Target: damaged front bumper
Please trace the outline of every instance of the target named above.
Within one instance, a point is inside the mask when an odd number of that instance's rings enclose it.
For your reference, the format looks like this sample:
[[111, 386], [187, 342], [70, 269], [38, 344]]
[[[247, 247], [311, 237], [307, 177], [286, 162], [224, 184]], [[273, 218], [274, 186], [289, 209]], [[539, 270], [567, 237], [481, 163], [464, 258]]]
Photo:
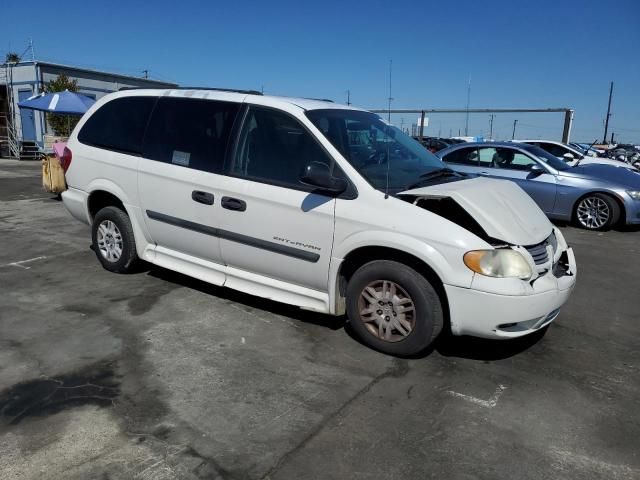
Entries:
[[543, 267], [538, 265], [538, 274], [533, 280], [525, 281], [513, 278], [493, 278], [475, 275], [470, 289], [445, 284], [445, 289], [449, 303], [451, 330], [454, 335], [470, 335], [488, 338], [514, 338], [532, 333], [549, 324], [558, 316], [560, 309], [570, 296], [576, 281], [577, 269], [573, 250], [565, 245], [563, 238], [561, 244], [553, 256], [553, 261]]

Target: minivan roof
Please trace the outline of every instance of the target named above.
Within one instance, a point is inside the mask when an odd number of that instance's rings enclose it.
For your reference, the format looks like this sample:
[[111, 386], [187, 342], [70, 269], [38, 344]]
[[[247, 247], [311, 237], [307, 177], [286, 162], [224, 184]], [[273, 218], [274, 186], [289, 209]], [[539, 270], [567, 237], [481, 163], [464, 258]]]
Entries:
[[121, 96], [142, 95], [149, 95], [196, 98], [208, 98], [222, 100], [251, 102], [258, 104], [263, 104], [268, 103], [272, 105], [279, 103], [286, 105], [293, 105], [305, 110], [330, 109], [344, 109], [364, 111], [363, 109], [337, 103], [330, 100], [309, 98], [293, 97], [270, 95], [264, 95], [258, 92], [216, 88], [198, 88], [158, 89], [127, 89], [119, 91], [115, 95]]

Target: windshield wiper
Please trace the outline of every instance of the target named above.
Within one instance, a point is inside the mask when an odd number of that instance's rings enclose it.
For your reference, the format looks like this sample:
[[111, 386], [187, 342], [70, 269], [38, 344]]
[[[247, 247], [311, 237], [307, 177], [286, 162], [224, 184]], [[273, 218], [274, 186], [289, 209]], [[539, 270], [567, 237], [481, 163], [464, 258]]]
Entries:
[[408, 186], [407, 189], [410, 190], [418, 187], [430, 180], [441, 177], [459, 176], [461, 177], [466, 176], [447, 167], [444, 167], [424, 173], [419, 176], [420, 180]]

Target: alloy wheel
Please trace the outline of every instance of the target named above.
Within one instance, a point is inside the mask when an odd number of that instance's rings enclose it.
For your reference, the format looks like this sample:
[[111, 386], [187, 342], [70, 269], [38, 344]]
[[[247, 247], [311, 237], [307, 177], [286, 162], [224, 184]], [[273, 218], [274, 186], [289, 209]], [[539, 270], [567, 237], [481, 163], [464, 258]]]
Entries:
[[577, 217], [580, 224], [589, 229], [595, 229], [602, 228], [608, 221], [611, 214], [608, 204], [602, 199], [598, 197], [587, 197], [580, 202], [577, 208]]
[[415, 306], [411, 297], [401, 286], [394, 282], [386, 280], [377, 280], [370, 283], [362, 290], [358, 302], [358, 310], [362, 321], [370, 333], [381, 340], [392, 342], [401, 341], [411, 333], [415, 325]]
[[120, 231], [114, 222], [110, 220], [104, 220], [99, 225], [97, 231], [97, 241], [99, 250], [102, 256], [108, 261], [114, 263], [116, 262], [121, 258], [123, 250], [123, 239]]

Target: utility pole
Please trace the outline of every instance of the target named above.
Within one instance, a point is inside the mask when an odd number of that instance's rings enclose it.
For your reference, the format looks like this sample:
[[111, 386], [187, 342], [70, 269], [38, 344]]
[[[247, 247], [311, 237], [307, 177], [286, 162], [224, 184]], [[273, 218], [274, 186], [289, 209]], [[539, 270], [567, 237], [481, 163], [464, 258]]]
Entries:
[[449, 137], [450, 139], [452, 136], [452, 128], [450, 128]]
[[489, 139], [492, 140], [493, 138], [493, 126], [494, 114], [491, 114], [489, 115], [490, 119], [490, 126]]
[[516, 126], [518, 121], [517, 119], [514, 120], [512, 136], [512, 140], [515, 139]]
[[144, 69], [146, 70], [144, 70], [141, 72], [145, 75], [144, 76], [143, 78], [148, 79], [148, 70]]
[[391, 58], [389, 65], [389, 87], [388, 108], [388, 122], [391, 123], [391, 103], [393, 99], [392, 96], [392, 60]]
[[605, 127], [604, 132], [603, 143], [606, 143], [606, 137], [607, 137], [609, 121], [611, 114], [610, 112], [611, 108], [612, 97], [614, 81], [611, 81], [610, 86], [610, 90], [609, 95], [607, 112], [605, 120]]
[[347, 95], [347, 104], [348, 106], [351, 105], [350, 98], [350, 90], [348, 90], [346, 91]]
[[466, 112], [465, 125], [465, 136], [468, 136], [469, 113], [470, 101], [471, 81], [471, 76], [469, 76], [467, 94]]

